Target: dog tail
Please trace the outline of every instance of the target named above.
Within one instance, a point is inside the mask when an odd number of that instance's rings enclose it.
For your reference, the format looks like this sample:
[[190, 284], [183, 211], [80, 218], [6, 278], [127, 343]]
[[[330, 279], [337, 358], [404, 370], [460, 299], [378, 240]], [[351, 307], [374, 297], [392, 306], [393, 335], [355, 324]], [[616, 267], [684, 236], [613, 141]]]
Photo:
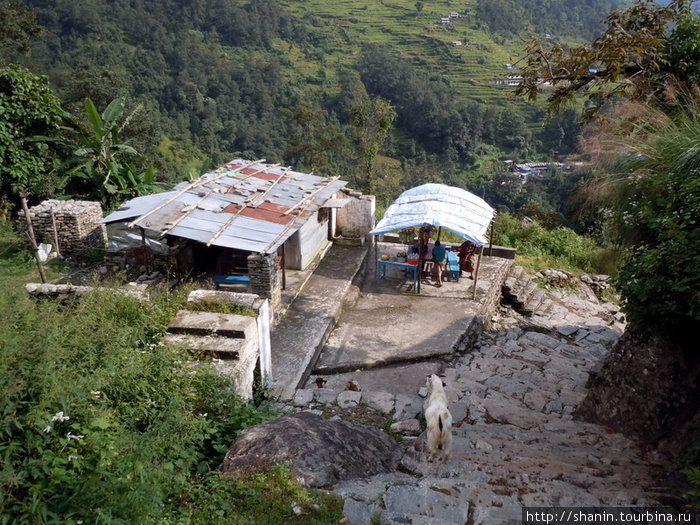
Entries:
[[447, 433], [451, 433], [451, 416], [448, 410], [445, 410], [439, 413], [438, 418], [438, 426], [440, 435], [443, 436]]

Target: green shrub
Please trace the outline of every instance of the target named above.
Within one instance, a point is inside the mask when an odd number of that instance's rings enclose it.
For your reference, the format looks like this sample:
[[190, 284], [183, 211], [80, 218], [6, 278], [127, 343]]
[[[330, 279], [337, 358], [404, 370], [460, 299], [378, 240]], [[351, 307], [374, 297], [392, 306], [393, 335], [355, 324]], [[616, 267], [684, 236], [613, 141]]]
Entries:
[[634, 240], [624, 255], [624, 263], [614, 282], [625, 300], [625, 311], [629, 322], [635, 330], [652, 332], [678, 340], [693, 336], [700, 326], [700, 270], [700, 169], [680, 170], [648, 175], [638, 180], [635, 193], [622, 209], [619, 221], [624, 223], [624, 232]]
[[[0, 337], [0, 422], [2, 467], [0, 471], [0, 515], [6, 517], [3, 522], [60, 523], [157, 523], [176, 510], [181, 498], [209, 481], [238, 431], [271, 416], [237, 399], [229, 382], [203, 365], [190, 362], [187, 355], [159, 344], [159, 339], [171, 317], [185, 299], [165, 294], [148, 303], [107, 291], [90, 293], [69, 309], [53, 302], [31, 303], [24, 293], [7, 293], [0, 300], [0, 312], [5, 320]], [[221, 512], [229, 508], [222, 503]]]
[[599, 272], [604, 267], [609, 271], [611, 265], [601, 263], [610, 263], [612, 256], [604, 257], [607, 252], [591, 239], [579, 235], [569, 228], [561, 227], [548, 230], [536, 222], [525, 224], [515, 217], [509, 214], [499, 214], [496, 219], [494, 227], [494, 244], [515, 247], [519, 256], [527, 256], [536, 258], [540, 261], [539, 265], [552, 266], [567, 270], [588, 272], [595, 271]]

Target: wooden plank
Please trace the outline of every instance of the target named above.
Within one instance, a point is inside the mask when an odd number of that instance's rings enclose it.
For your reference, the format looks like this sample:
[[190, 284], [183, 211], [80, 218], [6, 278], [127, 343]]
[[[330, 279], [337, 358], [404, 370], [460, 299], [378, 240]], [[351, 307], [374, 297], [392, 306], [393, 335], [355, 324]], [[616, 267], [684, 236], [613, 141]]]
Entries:
[[[182, 190], [172, 197], [136, 219], [126, 225], [130, 229], [131, 229], [146, 218], [169, 204], [191, 189], [200, 185], [220, 179], [231, 174], [232, 172], [227, 172], [205, 181], [200, 178], [187, 186]], [[250, 162], [233, 172], [233, 173], [257, 163], [264, 162], [265, 158], [260, 160]]]

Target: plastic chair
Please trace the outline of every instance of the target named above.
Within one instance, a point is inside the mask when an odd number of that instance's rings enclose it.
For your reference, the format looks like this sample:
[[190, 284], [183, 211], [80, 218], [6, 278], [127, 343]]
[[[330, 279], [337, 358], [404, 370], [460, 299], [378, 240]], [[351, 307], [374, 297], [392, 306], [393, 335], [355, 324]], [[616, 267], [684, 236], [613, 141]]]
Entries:
[[457, 254], [451, 251], [447, 251], [447, 259], [444, 273], [447, 280], [459, 281], [459, 262], [457, 256]]

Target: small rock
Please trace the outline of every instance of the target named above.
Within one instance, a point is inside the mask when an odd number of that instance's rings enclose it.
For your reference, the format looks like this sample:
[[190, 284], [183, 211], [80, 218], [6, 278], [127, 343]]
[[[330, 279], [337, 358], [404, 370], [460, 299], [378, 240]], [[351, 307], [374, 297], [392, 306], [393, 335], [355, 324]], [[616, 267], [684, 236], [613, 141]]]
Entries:
[[391, 431], [404, 436], [417, 436], [421, 433], [421, 428], [420, 423], [416, 418], [409, 419], [395, 422], [390, 427]]

